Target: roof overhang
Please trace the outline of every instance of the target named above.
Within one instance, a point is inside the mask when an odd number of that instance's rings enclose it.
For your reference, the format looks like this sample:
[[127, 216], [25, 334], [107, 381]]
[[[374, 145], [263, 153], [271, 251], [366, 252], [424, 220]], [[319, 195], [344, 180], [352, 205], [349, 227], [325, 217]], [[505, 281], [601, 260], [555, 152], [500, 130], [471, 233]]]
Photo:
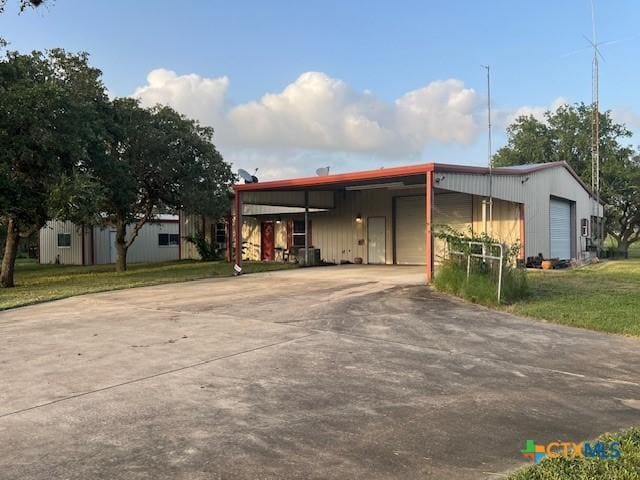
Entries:
[[417, 184], [424, 184], [426, 172], [433, 171], [434, 163], [400, 167], [386, 168], [364, 171], [323, 176], [309, 177], [244, 184], [237, 184], [233, 186], [236, 192], [285, 190], [289, 191], [304, 190], [340, 190], [350, 187], [362, 186], [363, 188], [388, 182], [401, 182], [406, 185]]
[[379, 188], [384, 188], [385, 184], [396, 183], [407, 187], [424, 185], [426, 172], [447, 173], [462, 173], [480, 175], [521, 176], [553, 168], [565, 168], [574, 178], [589, 194], [592, 198], [596, 198], [592, 191], [566, 162], [551, 162], [520, 168], [498, 167], [490, 169], [486, 167], [436, 163], [429, 163], [338, 174], [324, 176], [306, 177], [246, 184], [237, 184], [233, 186], [234, 192], [302, 191], [316, 191], [361, 190]]

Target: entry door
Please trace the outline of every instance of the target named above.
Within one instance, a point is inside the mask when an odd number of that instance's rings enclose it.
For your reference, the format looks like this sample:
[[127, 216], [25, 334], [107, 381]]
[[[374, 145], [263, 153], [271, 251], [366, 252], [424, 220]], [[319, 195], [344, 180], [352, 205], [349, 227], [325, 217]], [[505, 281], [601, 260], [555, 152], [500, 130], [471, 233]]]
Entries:
[[386, 221], [385, 217], [368, 217], [367, 222], [368, 264], [386, 264]]
[[571, 259], [571, 203], [556, 199], [550, 199], [550, 257], [566, 260]]
[[110, 231], [109, 234], [109, 247], [110, 259], [110, 263], [115, 263], [116, 261], [116, 231]]
[[261, 260], [266, 261], [272, 261], [275, 259], [274, 222], [261, 222]]

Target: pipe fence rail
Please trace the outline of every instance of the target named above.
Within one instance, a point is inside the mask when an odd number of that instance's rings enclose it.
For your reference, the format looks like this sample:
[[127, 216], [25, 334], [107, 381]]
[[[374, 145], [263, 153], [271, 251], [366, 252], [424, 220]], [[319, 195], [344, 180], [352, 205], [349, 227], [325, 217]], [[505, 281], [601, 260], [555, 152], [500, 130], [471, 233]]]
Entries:
[[[454, 254], [466, 257], [467, 263], [467, 281], [470, 277], [471, 269], [471, 258], [480, 258], [484, 262], [487, 260], [495, 260], [499, 261], [497, 293], [497, 301], [500, 305], [501, 296], [504, 255], [504, 246], [499, 243], [487, 243], [476, 241], [465, 242], [469, 247], [469, 251], [467, 252], [452, 250], [449, 242], [447, 242], [449, 255]], [[473, 253], [473, 246], [481, 247], [483, 253]], [[491, 248], [486, 247], [492, 247], [499, 250], [499, 255], [491, 255]]]

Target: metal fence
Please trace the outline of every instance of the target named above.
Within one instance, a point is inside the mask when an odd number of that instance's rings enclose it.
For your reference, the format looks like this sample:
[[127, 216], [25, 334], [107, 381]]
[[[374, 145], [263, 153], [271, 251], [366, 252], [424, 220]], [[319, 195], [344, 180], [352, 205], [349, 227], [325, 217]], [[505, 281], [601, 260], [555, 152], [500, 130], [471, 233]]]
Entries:
[[504, 246], [499, 243], [488, 243], [476, 241], [466, 241], [462, 244], [468, 244], [468, 250], [467, 252], [452, 249], [449, 241], [447, 243], [449, 255], [457, 255], [466, 259], [466, 272], [468, 281], [471, 274], [472, 258], [480, 259], [483, 264], [487, 264], [488, 261], [498, 261], [497, 297], [497, 302], [500, 303], [502, 286], [503, 269], [504, 259]]

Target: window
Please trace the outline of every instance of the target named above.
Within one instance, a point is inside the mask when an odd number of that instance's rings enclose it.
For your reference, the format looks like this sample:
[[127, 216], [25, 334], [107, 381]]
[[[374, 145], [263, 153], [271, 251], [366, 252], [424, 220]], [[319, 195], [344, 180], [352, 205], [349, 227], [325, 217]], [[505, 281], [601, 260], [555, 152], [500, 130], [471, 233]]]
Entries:
[[58, 248], [67, 248], [71, 247], [71, 234], [69, 233], [58, 233], [57, 236], [57, 244]]
[[210, 237], [209, 241], [220, 251], [226, 250], [227, 246], [227, 231], [226, 233], [227, 224], [223, 221], [219, 222], [210, 224]]
[[294, 247], [305, 247], [305, 222], [300, 220], [294, 220], [293, 223], [292, 242]]
[[158, 236], [158, 246], [179, 246], [179, 234], [159, 233]]

